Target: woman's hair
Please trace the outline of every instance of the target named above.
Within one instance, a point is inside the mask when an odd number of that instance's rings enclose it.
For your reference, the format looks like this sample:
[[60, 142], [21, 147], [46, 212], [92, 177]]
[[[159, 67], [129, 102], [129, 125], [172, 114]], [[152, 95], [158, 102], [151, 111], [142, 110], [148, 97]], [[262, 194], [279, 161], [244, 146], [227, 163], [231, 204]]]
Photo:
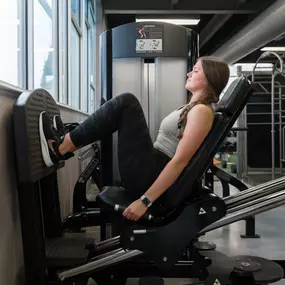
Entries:
[[187, 105], [182, 111], [180, 115], [180, 118], [178, 122], [178, 130], [177, 137], [180, 138], [182, 137], [182, 125], [186, 126], [187, 115], [190, 110], [197, 104], [204, 104], [208, 105], [219, 102], [219, 97], [221, 93], [226, 86], [228, 82], [230, 73], [228, 65], [226, 62], [215, 57], [209, 56], [205, 56], [200, 58], [196, 61], [200, 61], [207, 81], [207, 86], [205, 91], [209, 95], [203, 100], [198, 101]]

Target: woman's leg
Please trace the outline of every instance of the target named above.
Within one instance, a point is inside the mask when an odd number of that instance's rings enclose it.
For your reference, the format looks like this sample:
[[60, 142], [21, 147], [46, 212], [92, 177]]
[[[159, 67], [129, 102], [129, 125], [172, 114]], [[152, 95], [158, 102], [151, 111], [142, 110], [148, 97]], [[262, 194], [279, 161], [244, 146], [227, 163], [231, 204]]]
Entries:
[[123, 159], [127, 156], [134, 156], [141, 152], [147, 152], [151, 151], [153, 147], [144, 115], [143, 111], [139, 102], [133, 94], [126, 93], [118, 96], [108, 101], [97, 110], [86, 120], [63, 138], [58, 137], [56, 133], [53, 132], [50, 120], [44, 111], [40, 116], [40, 132], [43, 156], [47, 165], [50, 166], [56, 163], [60, 160], [65, 159], [70, 157], [70, 153], [81, 147], [106, 137], [117, 131], [118, 131], [119, 139], [118, 143], [119, 147], [119, 153], [124, 153], [123, 158], [121, 154], [119, 159]]

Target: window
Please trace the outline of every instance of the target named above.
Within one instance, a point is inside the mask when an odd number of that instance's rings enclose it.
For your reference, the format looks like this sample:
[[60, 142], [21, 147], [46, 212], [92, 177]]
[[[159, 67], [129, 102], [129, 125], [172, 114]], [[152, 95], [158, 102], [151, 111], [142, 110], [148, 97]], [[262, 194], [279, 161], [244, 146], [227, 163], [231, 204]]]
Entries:
[[84, 62], [83, 71], [84, 69], [83, 78], [83, 87], [84, 89], [82, 101], [83, 105], [82, 107], [83, 111], [88, 112], [88, 101], [89, 95], [88, 97], [89, 91], [88, 93], [89, 83], [89, 69], [88, 50], [89, 50], [88, 45], [88, 25], [89, 24], [85, 23], [84, 28], [84, 33], [83, 37], [84, 41]]
[[34, 88], [41, 88], [45, 89], [55, 98], [57, 98], [57, 68], [56, 51], [55, 36], [54, 34], [56, 30], [53, 24], [54, 17], [53, 16], [55, 13], [52, 4], [52, 0], [34, 0]]
[[80, 38], [75, 27], [72, 24], [72, 31], [71, 52], [71, 79], [70, 77], [71, 83], [71, 92], [70, 105], [78, 110], [80, 106]]
[[71, 0], [71, 46], [69, 50], [70, 59], [69, 62], [69, 75], [70, 87], [68, 104], [77, 109], [77, 108], [85, 112], [93, 112], [95, 107], [95, 32], [95, 23], [93, 1], [87, 0], [82, 1], [76, 0]]
[[59, 61], [59, 102], [67, 105], [68, 99], [67, 100], [68, 94], [68, 15], [67, 11], [68, 7], [68, 1], [58, 1], [59, 9], [58, 14], [59, 12], [58, 23], [59, 25], [58, 30], [59, 50], [58, 54], [60, 55], [58, 57]]
[[79, 0], [71, 0], [71, 10], [72, 14], [71, 21], [71, 36], [70, 59], [70, 63], [69, 72], [70, 76], [69, 77], [71, 90], [69, 92], [70, 97], [69, 98], [68, 104], [72, 106], [73, 108], [77, 109], [81, 109], [82, 107], [80, 102], [81, 98], [81, 71], [82, 73], [81, 66], [81, 52], [82, 30], [80, 27], [80, 23], [81, 1]]
[[95, 86], [96, 82], [95, 75], [95, 24], [94, 15], [92, 12], [91, 7], [89, 8], [90, 14], [89, 12], [90, 18], [90, 41], [89, 39], [90, 45], [90, 49], [89, 47], [90, 53], [89, 59], [90, 65], [90, 90], [91, 88], [90, 97], [90, 102], [89, 111], [92, 112], [95, 110]]
[[72, 0], [71, 4], [72, 8], [72, 12], [75, 17], [77, 21], [77, 23], [80, 27], [80, 22], [81, 18], [80, 15], [81, 11], [80, 7], [81, 9], [80, 5], [81, 6], [80, 4], [81, 0]]
[[0, 60], [1, 64], [0, 69], [0, 80], [5, 81], [11, 84], [18, 86], [25, 87], [24, 79], [23, 76], [24, 72], [22, 63], [24, 51], [23, 47], [24, 45], [24, 34], [22, 31], [23, 25], [21, 24], [23, 12], [22, 14], [22, 0], [10, 0], [8, 1], [0, 1], [0, 32], [2, 43], [0, 46]]

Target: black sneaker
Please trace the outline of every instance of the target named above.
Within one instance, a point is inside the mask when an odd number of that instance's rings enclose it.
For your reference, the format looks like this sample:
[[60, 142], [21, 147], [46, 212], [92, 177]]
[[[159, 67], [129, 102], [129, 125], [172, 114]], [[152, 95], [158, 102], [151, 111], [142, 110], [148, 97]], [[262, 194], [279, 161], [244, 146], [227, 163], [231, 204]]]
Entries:
[[59, 161], [64, 159], [64, 158], [59, 152], [58, 148], [61, 143], [62, 143], [64, 136], [60, 136], [59, 133], [54, 131], [52, 124], [46, 112], [44, 111], [40, 113], [39, 120], [39, 129], [41, 146], [43, 159], [45, 163], [48, 167], [52, 166], [58, 163]]
[[53, 118], [53, 124], [54, 128], [58, 131], [61, 136], [63, 136], [67, 134], [68, 132], [65, 127], [62, 121], [60, 116], [59, 115], [55, 115]]

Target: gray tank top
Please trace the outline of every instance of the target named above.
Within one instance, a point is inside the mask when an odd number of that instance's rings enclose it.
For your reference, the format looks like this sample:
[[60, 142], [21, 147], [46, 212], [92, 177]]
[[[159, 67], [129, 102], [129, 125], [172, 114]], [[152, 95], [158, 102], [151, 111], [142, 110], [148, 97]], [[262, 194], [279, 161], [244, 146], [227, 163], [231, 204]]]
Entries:
[[164, 153], [171, 158], [174, 156], [179, 140], [176, 136], [178, 129], [177, 125], [180, 115], [180, 114], [183, 109], [184, 105], [177, 109], [171, 113], [166, 117], [165, 117], [161, 123], [156, 141], [154, 143], [154, 147]]

